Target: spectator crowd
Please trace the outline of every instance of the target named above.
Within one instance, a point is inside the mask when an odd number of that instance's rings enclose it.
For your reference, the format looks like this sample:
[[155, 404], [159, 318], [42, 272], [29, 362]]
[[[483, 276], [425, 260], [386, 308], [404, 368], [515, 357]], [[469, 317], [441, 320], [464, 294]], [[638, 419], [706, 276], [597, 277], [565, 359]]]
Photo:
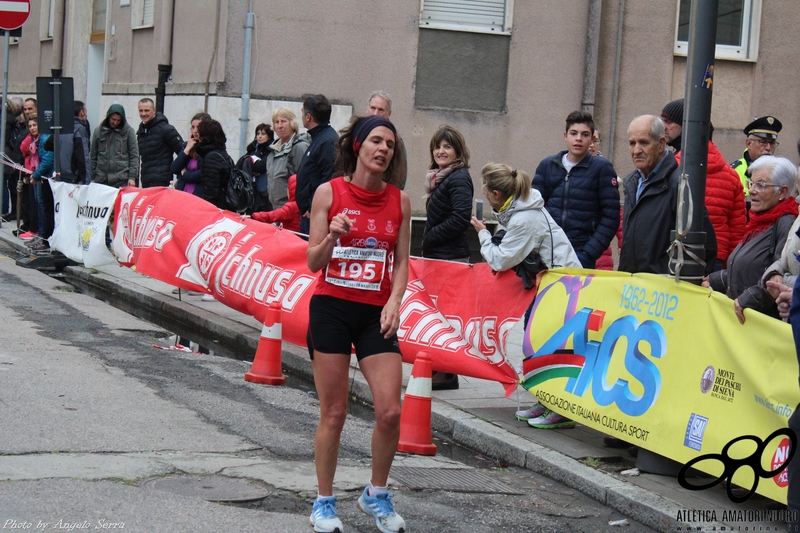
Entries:
[[[510, 186], [524, 170], [511, 169], [510, 182], [495, 190], [484, 183], [482, 193], [502, 229], [494, 235], [472, 217], [476, 196], [470, 171], [470, 152], [464, 135], [450, 125], [442, 125], [430, 138], [430, 166], [423, 177], [426, 217], [421, 253], [425, 258], [470, 262], [467, 232], [471, 225], [478, 229], [482, 255], [502, 269], [515, 268], [525, 281], [523, 264], [534, 256], [548, 267], [569, 264], [573, 254], [582, 268], [613, 269], [611, 242], [617, 237], [619, 271], [669, 274], [669, 253], [678, 207], [684, 101], [667, 102], [660, 114], [634, 117], [627, 131], [633, 171], [622, 179], [600, 150], [600, 136], [591, 114], [579, 110], [568, 114], [565, 121], [564, 150], [540, 160], [524, 194]], [[74, 133], [60, 135], [59, 161], [54, 161], [52, 135], [39, 131], [36, 99], [8, 98], [5, 154], [27, 170], [23, 172], [6, 165], [2, 215], [6, 221], [17, 219], [17, 234], [36, 253], [48, 253], [53, 226], [53, 199], [48, 180], [59, 162], [59, 181], [87, 184], [93, 182], [112, 186], [171, 187], [199, 197], [222, 209], [238, 210], [242, 215], [308, 236], [312, 205], [317, 189], [342, 172], [336, 163], [339, 135], [330, 124], [331, 104], [323, 94], [306, 96], [300, 117], [289, 107], [276, 108], [269, 123], [259, 123], [244, 155], [234, 162], [227, 153], [227, 138], [220, 123], [205, 112], [194, 115], [186, 141], [149, 97], [138, 101], [139, 128], [129, 125], [125, 108], [119, 104], [110, 105], [102, 122], [92, 132], [83, 102], [74, 102]], [[776, 299], [781, 290], [767, 285], [768, 281], [791, 288], [800, 269], [793, 256], [798, 238], [796, 168], [788, 159], [774, 155], [782, 125], [776, 117], [764, 115], [743, 128], [745, 148], [741, 158], [728, 164], [713, 142], [713, 129], [710, 125], [703, 229], [706, 235], [703, 284], [730, 296], [737, 318], [744, 323], [744, 308], [779, 317]], [[232, 209], [226, 194], [232, 169], [241, 169], [252, 182], [252, 201], [243, 209]], [[385, 180], [403, 190], [408, 175], [404, 140], [398, 134], [395, 148], [396, 170]], [[391, 119], [393, 101], [384, 91], [371, 94], [363, 114]], [[546, 225], [520, 232], [507, 212], [518, 212], [522, 206], [541, 214]], [[458, 388], [458, 375], [436, 374], [433, 389]], [[548, 257], [562, 233], [573, 253]], [[532, 425], [551, 426], [535, 419], [545, 414], [538, 408], [518, 414]], [[499, 170], [480, 172], [494, 184]], [[493, 193], [502, 191], [503, 203], [497, 205]]]
[[[222, 124], [204, 112], [193, 116], [186, 141], [149, 97], [138, 101], [139, 125], [134, 131], [121, 104], [110, 105], [102, 122], [92, 132], [83, 102], [75, 101], [73, 133], [59, 135], [59, 161], [54, 161], [54, 137], [38, 128], [36, 100], [13, 97], [6, 101], [5, 154], [26, 171], [6, 166], [2, 210], [5, 220], [17, 220], [16, 234], [36, 253], [49, 253], [48, 237], [53, 233], [53, 197], [48, 180], [58, 163], [56, 179], [77, 184], [101, 183], [109, 186], [171, 187], [266, 224], [278, 224], [309, 239], [309, 267], [322, 271], [311, 309], [320, 322], [309, 329], [309, 343], [315, 369], [336, 375], [347, 369], [328, 357], [354, 344], [369, 384], [392, 393], [376, 395], [376, 437], [386, 449], [396, 448], [398, 375], [393, 341], [399, 303], [407, 275], [409, 204], [404, 189], [408, 173], [404, 142], [391, 123], [392, 99], [382, 90], [370, 95], [363, 117], [355, 117], [340, 135], [330, 124], [331, 104], [323, 94], [306, 96], [299, 119], [290, 107], [277, 107], [268, 123], [259, 123], [245, 153], [236, 162], [229, 156]], [[469, 263], [468, 230], [477, 230], [481, 254], [494, 271], [515, 270], [528, 290], [539, 271], [557, 267], [613, 269], [611, 244], [617, 237], [619, 271], [670, 275], [670, 249], [679, 208], [684, 101], [669, 101], [658, 114], [635, 116], [626, 131], [633, 170], [622, 179], [600, 150], [600, 136], [591, 114], [577, 110], [566, 115], [562, 150], [541, 160], [532, 174], [500, 162], [487, 164], [480, 169], [481, 194], [475, 193], [467, 138], [451, 125], [442, 125], [430, 138], [430, 165], [413, 179], [422, 179], [427, 217], [422, 238], [422, 257]], [[790, 295], [800, 272], [800, 218], [798, 214], [798, 169], [789, 159], [774, 155], [782, 125], [775, 116], [762, 116], [745, 125], [743, 157], [728, 164], [713, 142], [713, 126], [708, 129], [708, 159], [702, 227], [706, 237], [703, 252], [696, 258], [706, 271], [701, 284], [730, 297], [732, 313], [744, 324], [747, 310], [788, 319]], [[380, 207], [374, 217], [387, 227], [386, 249], [394, 250], [394, 277], [381, 280], [337, 278], [329, 268], [344, 240], [366, 230], [346, 214], [352, 205], [367, 210]], [[327, 392], [320, 408], [334, 420], [321, 419], [316, 451], [322, 468], [320, 496], [311, 518], [317, 532], [340, 528], [330, 487], [338, 451], [325, 444], [341, 432], [341, 387], [316, 376], [318, 388]], [[392, 459], [382, 451], [372, 480], [358, 503], [386, 531], [401, 531], [404, 523], [389, 504], [384, 482]], [[533, 428], [573, 428], [575, 423], [537, 403], [515, 414]], [[242, 209], [230, 205], [228, 190], [235, 168], [252, 180], [252, 201]], [[362, 324], [323, 327], [336, 316], [373, 322], [381, 334], [354, 333]], [[433, 389], [458, 389], [457, 374], [434, 374]], [[485, 201], [501, 229], [491, 233], [475, 200]], [[374, 252], [369, 267], [385, 266], [386, 256]], [[362, 303], [380, 307], [376, 315], [361, 308]], [[362, 289], [373, 284], [376, 292], [367, 298]]]

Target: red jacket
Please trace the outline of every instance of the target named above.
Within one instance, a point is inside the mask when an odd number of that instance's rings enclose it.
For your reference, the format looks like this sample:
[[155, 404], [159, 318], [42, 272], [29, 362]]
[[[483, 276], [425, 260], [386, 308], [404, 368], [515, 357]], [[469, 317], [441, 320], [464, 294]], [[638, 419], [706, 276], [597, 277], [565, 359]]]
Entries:
[[35, 140], [29, 133], [22, 142], [20, 147], [25, 159], [24, 167], [32, 172], [35, 171], [39, 164], [40, 158], [37, 152], [37, 148], [39, 137], [37, 134]]
[[[728, 164], [714, 144], [709, 141], [705, 204], [709, 214], [709, 218], [715, 230], [717, 243], [717, 258], [723, 261], [723, 265], [744, 234], [746, 223], [746, 211], [742, 184], [736, 171]], [[675, 157], [679, 164], [681, 154], [677, 153]]]
[[296, 175], [292, 175], [288, 181], [288, 195], [289, 201], [284, 204], [281, 208], [267, 212], [254, 212], [251, 217], [259, 222], [270, 223], [280, 222], [285, 229], [297, 232], [300, 232], [300, 216], [298, 204], [295, 199], [296, 185]]

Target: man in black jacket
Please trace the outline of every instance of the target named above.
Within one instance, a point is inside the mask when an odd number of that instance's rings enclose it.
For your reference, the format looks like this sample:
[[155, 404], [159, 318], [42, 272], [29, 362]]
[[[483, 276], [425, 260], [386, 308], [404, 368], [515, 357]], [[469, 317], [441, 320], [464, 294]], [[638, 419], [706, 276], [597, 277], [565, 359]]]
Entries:
[[594, 268], [597, 260], [609, 246], [618, 229], [620, 205], [616, 171], [606, 158], [590, 155], [589, 150], [595, 131], [592, 115], [588, 112], [574, 111], [567, 116], [564, 137], [567, 149], [541, 160], [532, 181], [532, 187], [541, 193], [547, 210], [553, 218], [564, 230], [584, 268]]
[[[624, 195], [623, 240], [618, 270], [634, 273], [641, 272], [660, 274], [669, 274], [669, 256], [667, 251], [671, 243], [670, 232], [675, 229], [680, 169], [675, 158], [666, 148], [665, 126], [661, 119], [652, 115], [645, 115], [634, 118], [628, 129], [629, 148], [635, 169], [623, 181]], [[710, 273], [716, 257], [716, 237], [704, 208], [704, 230], [706, 234], [706, 273]]]
[[306, 97], [303, 103], [303, 123], [311, 137], [311, 142], [298, 167], [296, 181], [296, 200], [301, 214], [300, 233], [309, 234], [310, 214], [311, 206], [315, 192], [318, 187], [332, 178], [334, 170], [334, 163], [338, 134], [329, 124], [331, 113], [331, 105], [324, 95], [319, 94]]
[[[27, 129], [24, 123], [23, 102], [20, 97], [9, 97], [6, 103], [7, 111], [5, 129], [5, 154], [11, 158], [17, 164], [24, 165], [24, 157], [20, 148], [21, 143], [27, 134]], [[9, 221], [16, 219], [17, 191], [20, 171], [4, 165], [3, 169], [4, 177], [3, 206], [0, 210], [4, 220]]]
[[89, 184], [91, 180], [91, 171], [89, 154], [90, 150], [90, 136], [86, 121], [86, 105], [81, 101], [76, 100], [74, 103], [73, 134], [60, 134], [59, 159], [60, 181], [76, 184]]
[[184, 149], [184, 143], [182, 137], [161, 112], [157, 112], [153, 100], [149, 98], [144, 98], [139, 101], [138, 107], [141, 123], [137, 132], [138, 145], [141, 162], [141, 169], [140, 174], [142, 187], [169, 186], [173, 176], [170, 167], [174, 156]]

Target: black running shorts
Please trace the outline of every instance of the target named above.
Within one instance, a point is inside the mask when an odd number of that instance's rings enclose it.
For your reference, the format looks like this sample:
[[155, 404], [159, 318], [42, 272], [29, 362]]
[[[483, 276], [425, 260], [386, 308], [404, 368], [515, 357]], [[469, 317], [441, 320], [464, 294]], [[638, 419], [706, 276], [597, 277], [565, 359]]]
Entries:
[[399, 344], [396, 334], [386, 339], [380, 329], [381, 306], [353, 302], [330, 296], [315, 295], [311, 298], [309, 310], [309, 326], [307, 336], [308, 349], [312, 360], [314, 350], [324, 353], [337, 354], [350, 354], [354, 345], [358, 360], [380, 353], [400, 353]]

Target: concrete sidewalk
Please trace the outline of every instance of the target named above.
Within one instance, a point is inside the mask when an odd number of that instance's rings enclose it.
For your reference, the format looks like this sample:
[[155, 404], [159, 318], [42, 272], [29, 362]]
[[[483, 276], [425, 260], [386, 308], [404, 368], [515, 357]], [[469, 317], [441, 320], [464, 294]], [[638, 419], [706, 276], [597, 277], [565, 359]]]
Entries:
[[[635, 462], [625, 451], [606, 447], [603, 443], [603, 434], [581, 425], [569, 430], [536, 430], [514, 418], [514, 410], [530, 403], [531, 397], [523, 390], [507, 400], [499, 383], [461, 377], [459, 390], [434, 392], [432, 423], [435, 431], [459, 444], [508, 464], [526, 468], [548, 476], [577, 490], [656, 530], [672, 533], [688, 526], [693, 530], [710, 531], [716, 525], [718, 532], [722, 523], [693, 521], [687, 510], [714, 511], [720, 521], [724, 512], [774, 509], [777, 503], [756, 495], [743, 504], [734, 504], [728, 498], [723, 484], [705, 491], [687, 491], [680, 486], [675, 478], [648, 474], [622, 476], [617, 472], [633, 467]], [[120, 266], [91, 269], [72, 265], [64, 270], [65, 279], [82, 290], [132, 314], [209, 348], [217, 354], [242, 360], [252, 360], [262, 326], [254, 318], [238, 312], [218, 302], [203, 302], [200, 295], [172, 294], [173, 287]], [[310, 362], [305, 348], [284, 343], [283, 363], [285, 372], [308, 380], [312, 379]], [[757, 531], [785, 531], [784, 524], [751, 520], [747, 522], [725, 522], [726, 526]], [[354, 366], [355, 378], [352, 393], [369, 404], [371, 399], [366, 382]], [[0, 231], [0, 238], [21, 252], [25, 251], [24, 243], [11, 234], [11, 224], [4, 224]], [[404, 365], [404, 386], [410, 374], [411, 365]]]

